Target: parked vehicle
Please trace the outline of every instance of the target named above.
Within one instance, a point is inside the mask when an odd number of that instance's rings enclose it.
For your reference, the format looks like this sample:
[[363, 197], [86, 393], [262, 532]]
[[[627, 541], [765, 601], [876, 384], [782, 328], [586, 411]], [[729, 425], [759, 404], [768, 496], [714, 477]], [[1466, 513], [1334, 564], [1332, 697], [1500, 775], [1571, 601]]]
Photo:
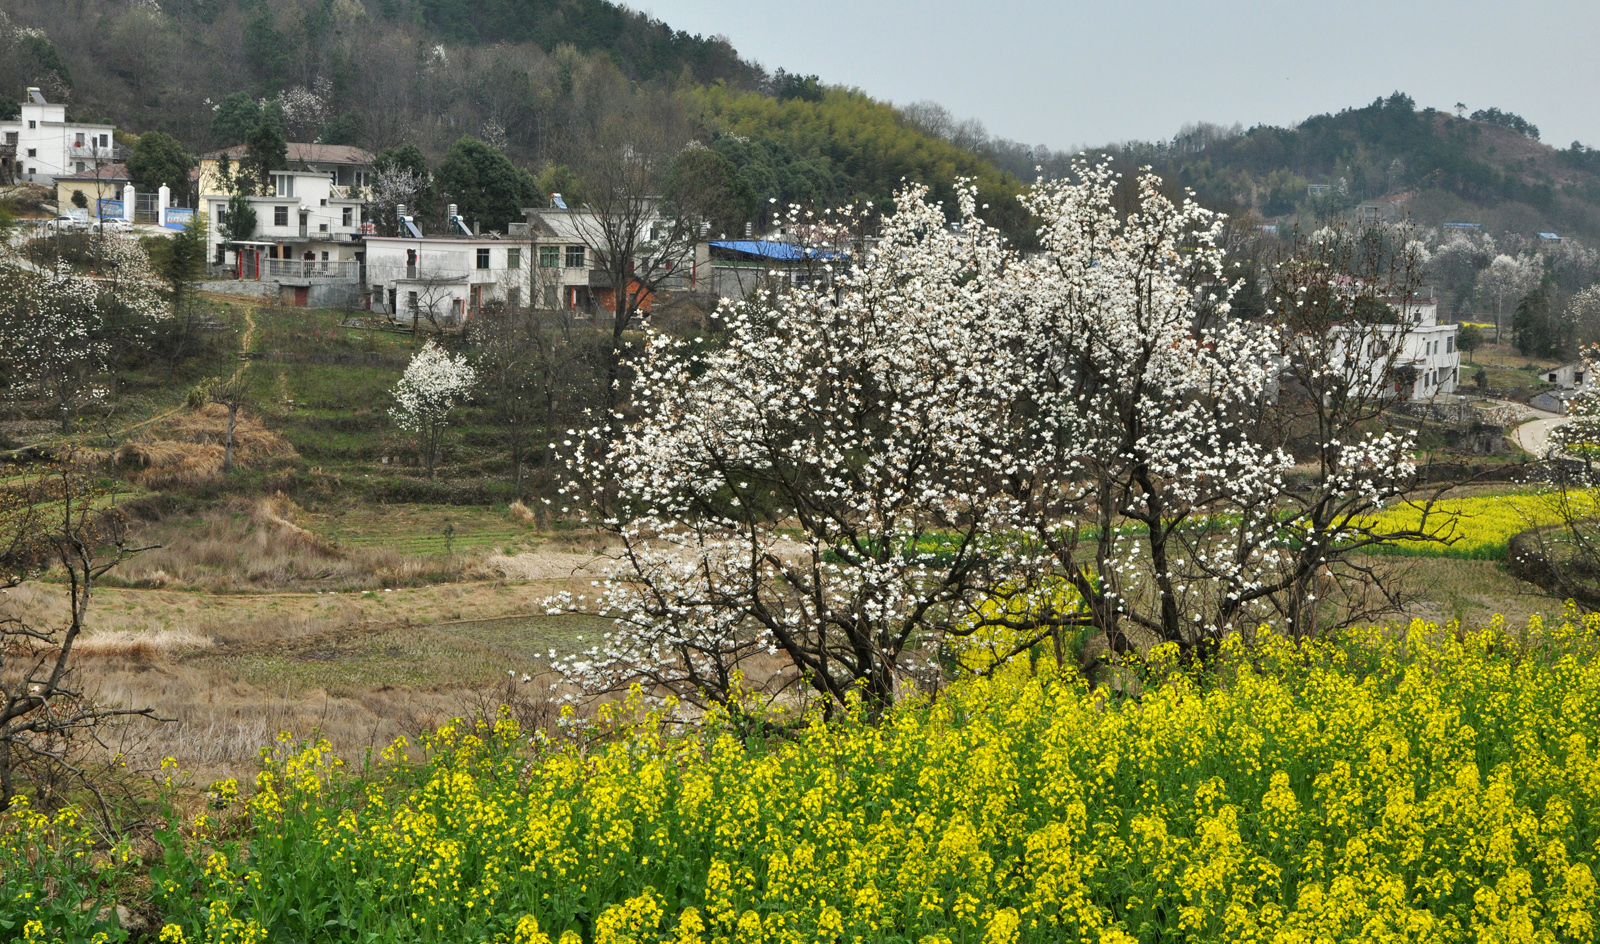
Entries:
[[52, 232], [61, 233], [82, 231], [87, 228], [87, 222], [67, 215], [60, 215], [44, 223], [46, 229]]
[[118, 218], [105, 218], [91, 223], [91, 230], [98, 232], [131, 232], [133, 228], [131, 222]]

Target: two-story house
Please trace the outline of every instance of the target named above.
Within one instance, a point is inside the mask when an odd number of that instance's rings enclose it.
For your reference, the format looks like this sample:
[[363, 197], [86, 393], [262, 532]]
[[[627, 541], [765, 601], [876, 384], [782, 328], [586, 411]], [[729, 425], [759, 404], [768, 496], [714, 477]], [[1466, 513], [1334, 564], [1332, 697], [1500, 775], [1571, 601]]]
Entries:
[[358, 281], [367, 230], [362, 217], [373, 172], [371, 153], [352, 146], [289, 143], [286, 168], [272, 172], [265, 188], [247, 198], [255, 214], [255, 228], [249, 239], [230, 242], [223, 236], [223, 222], [231, 196], [219, 170], [224, 153], [235, 168], [248, 154], [243, 144], [201, 156], [198, 170], [200, 205], [209, 218], [208, 249], [215, 264], [230, 266], [240, 278], [302, 281], [309, 277]]
[[1460, 355], [1455, 343], [1458, 325], [1437, 322], [1437, 299], [1430, 297], [1414, 297], [1407, 299], [1385, 299], [1394, 313], [1392, 321], [1361, 325], [1357, 329], [1335, 328], [1338, 333], [1358, 329], [1364, 336], [1360, 357], [1365, 361], [1365, 369], [1372, 371], [1376, 381], [1381, 370], [1390, 374], [1385, 382], [1392, 384], [1392, 395], [1398, 399], [1425, 400], [1454, 393], [1459, 383]]
[[[48, 103], [38, 88], [29, 87], [18, 118], [0, 121], [0, 142], [15, 149], [13, 177], [19, 181], [53, 184], [57, 177], [91, 171], [96, 167], [124, 159], [128, 151], [114, 143], [114, 125], [66, 121], [66, 105]], [[182, 181], [173, 181], [175, 187]]]

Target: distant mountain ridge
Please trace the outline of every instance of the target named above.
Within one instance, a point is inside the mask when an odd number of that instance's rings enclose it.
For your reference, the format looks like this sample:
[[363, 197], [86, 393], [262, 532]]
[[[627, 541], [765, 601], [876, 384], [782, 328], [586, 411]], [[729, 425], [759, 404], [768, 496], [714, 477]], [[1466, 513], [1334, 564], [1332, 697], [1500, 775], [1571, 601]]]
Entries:
[[1193, 126], [1167, 142], [1130, 144], [1106, 149], [1130, 161], [1151, 164], [1174, 182], [1190, 187], [1209, 205], [1251, 209], [1266, 219], [1306, 223], [1352, 211], [1363, 204], [1389, 209], [1428, 226], [1452, 222], [1478, 223], [1490, 231], [1553, 232], [1600, 240], [1600, 154], [1578, 143], [1561, 150], [1537, 141], [1537, 128], [1518, 116], [1489, 108], [1467, 118], [1428, 108], [1418, 109], [1410, 97], [1398, 92], [1365, 106], [1314, 116], [1292, 128], [1258, 126], [1245, 131]]

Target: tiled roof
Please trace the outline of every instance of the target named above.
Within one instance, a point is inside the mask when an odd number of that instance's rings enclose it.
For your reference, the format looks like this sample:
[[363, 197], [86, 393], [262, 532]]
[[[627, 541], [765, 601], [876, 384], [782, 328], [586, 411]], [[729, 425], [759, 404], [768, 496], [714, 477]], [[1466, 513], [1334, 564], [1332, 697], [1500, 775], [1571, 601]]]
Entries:
[[106, 181], [110, 180], [125, 181], [131, 180], [131, 176], [124, 163], [111, 163], [95, 168], [88, 169], [83, 172], [69, 175], [60, 175], [55, 179], [88, 180], [95, 180]]
[[[374, 154], [356, 146], [290, 142], [287, 146], [287, 160], [294, 163], [332, 163], [369, 164], [373, 162]], [[202, 155], [203, 160], [215, 160], [225, 153], [233, 160], [243, 158], [248, 152], [248, 148], [244, 143]]]

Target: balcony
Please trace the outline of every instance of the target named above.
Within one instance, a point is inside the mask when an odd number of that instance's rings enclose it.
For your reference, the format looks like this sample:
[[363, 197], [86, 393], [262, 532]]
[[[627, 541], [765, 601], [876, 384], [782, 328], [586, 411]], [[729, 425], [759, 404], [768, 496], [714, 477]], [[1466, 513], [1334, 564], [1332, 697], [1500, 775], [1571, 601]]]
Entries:
[[361, 263], [356, 261], [288, 260], [263, 259], [260, 278], [285, 279], [322, 279], [355, 281], [359, 279]]

